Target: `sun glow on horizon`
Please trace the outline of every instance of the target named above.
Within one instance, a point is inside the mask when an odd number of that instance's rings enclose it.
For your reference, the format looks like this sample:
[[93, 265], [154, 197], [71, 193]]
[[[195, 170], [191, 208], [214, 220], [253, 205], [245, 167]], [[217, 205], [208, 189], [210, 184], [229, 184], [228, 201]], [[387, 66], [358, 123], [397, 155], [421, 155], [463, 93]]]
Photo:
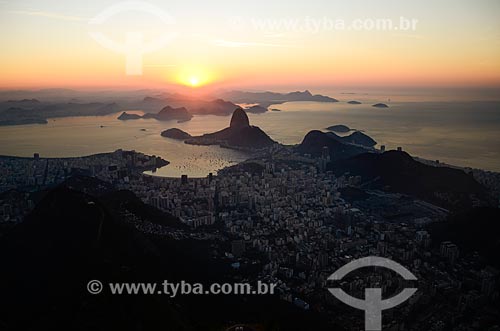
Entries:
[[194, 76], [192, 76], [189, 81], [189, 82], [191, 85], [191, 86], [195, 87], [199, 85], [200, 83], [200, 81], [198, 77]]
[[[108, 87], [112, 86], [159, 87], [175, 85], [197, 93], [224, 86], [255, 89], [283, 87], [306, 88], [339, 86], [368, 87], [485, 87], [498, 88], [500, 84], [500, 0], [455, 0], [404, 2], [359, 0], [355, 2], [292, 0], [285, 10], [279, 2], [259, 0], [252, 2], [234, 2], [231, 6], [206, 2], [184, 1], [175, 5], [175, 24], [165, 26], [164, 21], [139, 13], [123, 13], [106, 23], [93, 28], [120, 46], [129, 31], [144, 34], [144, 46], [160, 37], [167, 31], [179, 34], [168, 45], [141, 54], [143, 75], [126, 75], [126, 54], [105, 48], [91, 36], [87, 17], [98, 15], [106, 8], [99, 0], [88, 0], [84, 5], [69, 1], [60, 6], [54, 1], [45, 0], [31, 1], [33, 8], [28, 11], [22, 1], [0, 1], [1, 26], [11, 32], [0, 34], [2, 52], [0, 56], [0, 88], [7, 89], [69, 87]], [[400, 23], [398, 17], [419, 20], [414, 30], [402, 31], [347, 28], [353, 20], [390, 18], [396, 26]], [[347, 29], [337, 29], [326, 23], [334, 23], [338, 19], [345, 20]], [[159, 8], [169, 13], [174, 7], [154, 0]], [[243, 22], [233, 22], [243, 14]]]
[[211, 72], [205, 68], [192, 66], [188, 66], [180, 70], [175, 80], [177, 83], [194, 88], [201, 87], [213, 83], [215, 80], [215, 75]]

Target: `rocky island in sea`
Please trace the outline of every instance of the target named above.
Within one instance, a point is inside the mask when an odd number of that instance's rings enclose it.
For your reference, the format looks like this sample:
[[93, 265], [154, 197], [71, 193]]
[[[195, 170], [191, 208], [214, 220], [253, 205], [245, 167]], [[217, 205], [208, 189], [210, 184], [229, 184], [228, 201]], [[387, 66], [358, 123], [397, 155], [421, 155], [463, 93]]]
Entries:
[[192, 137], [190, 134], [180, 129], [176, 128], [170, 128], [172, 129], [168, 129], [162, 132], [161, 135], [163, 137], [180, 140], [185, 140]]
[[176, 120], [180, 122], [190, 121], [193, 116], [185, 107], [175, 108], [169, 106], [165, 106], [160, 112], [156, 114], [150, 113], [144, 114], [143, 116], [136, 114], [131, 114], [124, 112], [117, 118], [120, 120], [127, 120], [148, 119], [155, 119], [159, 121], [165, 121]]
[[125, 121], [128, 120], [133, 120], [140, 119], [143, 117], [140, 115], [136, 114], [132, 114], [125, 112], [124, 112], [116, 119]]
[[170, 106], [165, 106], [158, 114], [154, 114], [148, 113], [143, 116], [144, 119], [153, 118], [160, 121], [178, 120], [179, 121], [189, 121], [194, 116], [184, 107], [174, 108]]
[[372, 105], [372, 107], [379, 108], [388, 108], [390, 107], [386, 104], [382, 103], [379, 103]]
[[353, 105], [357, 105], [362, 104], [362, 103], [358, 101], [352, 100], [353, 101], [349, 101], [346, 103]]
[[[247, 150], [266, 148], [276, 143], [263, 131], [258, 127], [250, 125], [248, 117], [246, 113], [243, 109], [239, 108], [234, 111], [230, 122], [230, 126], [222, 130], [213, 133], [205, 134], [201, 136], [197, 136], [185, 138], [185, 143], [195, 145], [219, 145], [223, 147]], [[163, 136], [176, 137], [184, 136], [189, 134], [181, 130], [178, 129], [174, 130], [167, 130], [162, 133]], [[173, 138], [177, 140], [181, 138]]]
[[264, 113], [268, 111], [268, 108], [260, 106], [261, 105], [256, 105], [249, 107], [245, 108], [245, 111], [248, 113], [253, 113], [255, 114]]
[[346, 133], [351, 131], [351, 130], [348, 126], [344, 125], [334, 125], [327, 128], [326, 129], [326, 130], [341, 133]]

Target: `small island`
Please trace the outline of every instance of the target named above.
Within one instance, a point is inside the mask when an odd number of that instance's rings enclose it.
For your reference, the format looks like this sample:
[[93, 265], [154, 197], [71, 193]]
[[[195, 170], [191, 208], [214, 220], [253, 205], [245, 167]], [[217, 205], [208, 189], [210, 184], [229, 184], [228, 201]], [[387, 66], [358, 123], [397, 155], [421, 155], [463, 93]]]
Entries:
[[155, 119], [159, 121], [164, 121], [177, 120], [181, 122], [190, 121], [193, 116], [185, 107], [175, 108], [170, 106], [166, 106], [157, 114], [148, 113], [143, 116], [144, 119], [148, 119], [151, 118]]
[[248, 113], [252, 113], [257, 114], [264, 113], [268, 111], [268, 109], [259, 105], [255, 105], [250, 107], [245, 108], [245, 111]]
[[340, 133], [346, 133], [351, 131], [351, 130], [348, 126], [342, 125], [334, 125], [327, 128], [326, 129], [326, 130], [335, 132]]
[[379, 108], [388, 108], [390, 107], [386, 104], [382, 103], [379, 103], [372, 105], [372, 107]]
[[270, 111], [277, 112], [281, 112], [281, 110], [276, 108], [273, 108], [269, 110], [272, 110]]
[[353, 101], [349, 101], [346, 103], [353, 105], [358, 105], [362, 104], [362, 103], [358, 101], [352, 100]]
[[123, 112], [118, 118], [118, 120], [124, 120], [122, 121], [131, 120], [136, 120], [142, 118], [140, 115], [136, 114], [130, 114], [126, 112]]
[[193, 116], [185, 107], [175, 108], [169, 106], [165, 106], [160, 112], [156, 114], [152, 113], [147, 113], [142, 116], [137, 114], [131, 114], [124, 112], [117, 118], [120, 120], [127, 120], [148, 119], [155, 119], [159, 121], [164, 121], [177, 120], [178, 123], [185, 122], [191, 120]]
[[178, 140], [185, 140], [191, 138], [192, 136], [188, 133], [184, 131], [177, 128], [172, 128], [164, 131], [161, 134], [162, 137], [165, 137]]

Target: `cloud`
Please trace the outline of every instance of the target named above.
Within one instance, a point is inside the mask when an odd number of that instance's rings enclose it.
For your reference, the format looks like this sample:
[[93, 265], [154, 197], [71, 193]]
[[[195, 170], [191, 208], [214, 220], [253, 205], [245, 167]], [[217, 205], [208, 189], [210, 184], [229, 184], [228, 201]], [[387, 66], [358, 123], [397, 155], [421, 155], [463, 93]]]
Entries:
[[264, 43], [254, 42], [247, 42], [231, 41], [220, 39], [216, 39], [218, 40], [213, 40], [213, 42], [216, 46], [232, 48], [254, 47], [290, 47], [289, 45], [279, 44]]
[[33, 16], [43, 17], [56, 19], [70, 21], [84, 21], [88, 20], [87, 18], [76, 16], [63, 14], [52, 12], [43, 11], [29, 10], [11, 10], [10, 13], [22, 15]]

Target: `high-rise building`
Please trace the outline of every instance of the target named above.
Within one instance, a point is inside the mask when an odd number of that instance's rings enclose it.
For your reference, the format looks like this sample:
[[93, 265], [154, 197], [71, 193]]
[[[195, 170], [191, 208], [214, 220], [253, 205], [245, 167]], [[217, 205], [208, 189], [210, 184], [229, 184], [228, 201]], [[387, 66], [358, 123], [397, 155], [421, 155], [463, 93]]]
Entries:
[[499, 273], [495, 268], [489, 267], [487, 268], [481, 272], [481, 292], [487, 296], [490, 296], [495, 292], [496, 288], [496, 279]]
[[416, 236], [416, 240], [419, 244], [425, 248], [427, 248], [430, 246], [431, 238], [428, 232], [423, 230], [419, 231], [417, 231]]
[[451, 264], [455, 263], [459, 256], [459, 250], [458, 246], [448, 241], [444, 242], [442, 242], [440, 246], [440, 250], [441, 256], [447, 259]]
[[387, 254], [387, 243], [382, 241], [379, 241], [377, 244], [377, 249], [380, 255], [383, 256]]
[[330, 157], [329, 148], [326, 146], [325, 145], [322, 149], [322, 159], [327, 160], [325, 161], [330, 161]]

